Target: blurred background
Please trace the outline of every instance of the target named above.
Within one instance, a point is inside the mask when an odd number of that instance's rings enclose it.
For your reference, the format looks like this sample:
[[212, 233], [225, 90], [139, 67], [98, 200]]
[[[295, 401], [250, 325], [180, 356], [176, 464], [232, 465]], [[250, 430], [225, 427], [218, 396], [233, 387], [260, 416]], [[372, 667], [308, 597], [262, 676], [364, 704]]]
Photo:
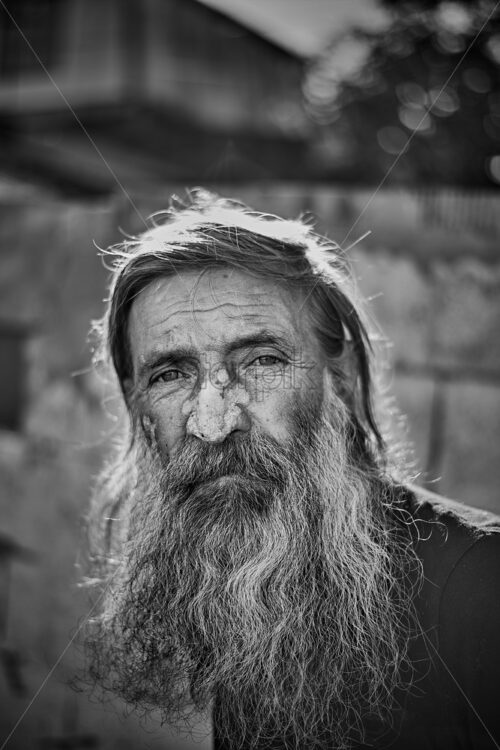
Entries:
[[104, 705], [67, 687], [81, 656], [71, 640], [90, 605], [79, 586], [78, 549], [89, 488], [117, 428], [112, 399], [91, 367], [87, 336], [91, 319], [101, 315], [107, 275], [95, 250], [143, 229], [146, 216], [167, 206], [170, 195], [199, 184], [268, 212], [294, 217], [304, 213], [316, 220], [319, 230], [349, 249], [357, 281], [384, 336], [391, 341], [392, 384], [415, 448], [417, 482], [469, 504], [500, 512], [500, 192], [500, 12], [493, 0], [446, 2], [435, 0], [0, 0], [0, 749], [210, 748], [210, 739], [201, 727], [196, 744], [178, 739], [152, 719], [124, 716], [119, 703]]

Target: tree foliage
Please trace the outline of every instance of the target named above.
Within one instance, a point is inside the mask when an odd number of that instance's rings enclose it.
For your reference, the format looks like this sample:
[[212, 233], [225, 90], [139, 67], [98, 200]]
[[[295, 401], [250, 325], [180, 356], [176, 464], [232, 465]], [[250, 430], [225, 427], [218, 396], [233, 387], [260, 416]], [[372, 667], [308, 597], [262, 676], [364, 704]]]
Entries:
[[385, 0], [384, 5], [390, 12], [390, 24], [383, 30], [354, 29], [334, 41], [322, 56], [311, 64], [306, 76], [304, 91], [310, 111], [316, 120], [328, 126], [324, 153], [339, 176], [365, 182], [385, 179], [395, 182], [489, 186], [500, 185], [500, 4], [492, 0], [452, 2], [433, 0]]

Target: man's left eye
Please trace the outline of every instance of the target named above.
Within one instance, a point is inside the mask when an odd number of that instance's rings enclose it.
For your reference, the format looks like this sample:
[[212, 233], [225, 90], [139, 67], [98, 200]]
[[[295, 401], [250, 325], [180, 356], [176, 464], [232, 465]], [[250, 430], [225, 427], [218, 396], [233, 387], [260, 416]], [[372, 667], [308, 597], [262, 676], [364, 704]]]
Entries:
[[249, 365], [267, 366], [275, 366], [283, 363], [283, 359], [277, 356], [273, 355], [261, 355], [252, 361]]

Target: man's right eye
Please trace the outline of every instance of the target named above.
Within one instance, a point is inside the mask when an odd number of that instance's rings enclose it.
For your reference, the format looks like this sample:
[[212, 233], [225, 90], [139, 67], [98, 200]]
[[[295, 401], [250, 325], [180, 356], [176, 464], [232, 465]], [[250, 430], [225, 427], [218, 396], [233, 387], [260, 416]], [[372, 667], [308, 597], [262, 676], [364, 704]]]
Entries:
[[169, 370], [163, 371], [152, 377], [150, 382], [153, 384], [160, 382], [165, 383], [170, 383], [185, 377], [184, 373], [177, 369], [171, 369]]

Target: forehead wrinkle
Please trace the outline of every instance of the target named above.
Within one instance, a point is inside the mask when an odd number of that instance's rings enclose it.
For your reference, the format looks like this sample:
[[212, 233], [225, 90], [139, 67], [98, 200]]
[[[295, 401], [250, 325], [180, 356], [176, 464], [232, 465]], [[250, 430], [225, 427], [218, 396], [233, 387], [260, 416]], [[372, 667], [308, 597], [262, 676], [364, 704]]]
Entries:
[[163, 352], [166, 348], [179, 346], [189, 348], [194, 351], [201, 344], [202, 348], [206, 343], [196, 335], [201, 331], [212, 341], [217, 341], [219, 345], [215, 349], [231, 346], [233, 339], [240, 339], [242, 336], [246, 338], [273, 337], [292, 343], [293, 333], [287, 326], [277, 326], [275, 319], [270, 317], [266, 319], [261, 316], [252, 316], [252, 321], [258, 317], [259, 326], [246, 329], [243, 334], [240, 330], [229, 331], [222, 329], [215, 335], [201, 327], [188, 329], [183, 324], [178, 324], [161, 332], [161, 340], [157, 339], [157, 343], [151, 342], [151, 352]]
[[[155, 333], [157, 330], [161, 336], [169, 339], [174, 336], [179, 329], [182, 333], [186, 333], [194, 328], [204, 331], [213, 339], [213, 334], [209, 333], [209, 329], [214, 327], [213, 322], [203, 320], [203, 313], [219, 309], [220, 308], [210, 308], [210, 310], [201, 309], [199, 310], [182, 310], [170, 315], [163, 314], [154, 320], [149, 322], [148, 327], [149, 331]], [[255, 311], [238, 309], [234, 315], [223, 311], [226, 317], [231, 320], [239, 320], [242, 322], [253, 322], [257, 319], [264, 326], [276, 326], [276, 316], [264, 313], [261, 309]], [[282, 318], [283, 322], [289, 322], [289, 316], [285, 314]], [[223, 333], [222, 328], [220, 333]]]
[[[259, 309], [272, 307], [272, 305], [268, 303], [253, 303], [225, 302], [209, 307], [191, 307], [188, 309], [182, 309], [174, 312], [173, 315], [199, 314], [200, 313], [216, 311], [226, 307], [233, 307], [239, 310], [247, 308], [251, 309], [257, 306]], [[253, 316], [258, 315], [257, 311], [256, 313], [245, 313]]]
[[[258, 321], [263, 326], [276, 325], [276, 316], [267, 312], [274, 309], [273, 305], [269, 303], [256, 304], [248, 303], [241, 304], [223, 303], [219, 305], [209, 307], [184, 309], [178, 310], [168, 315], [162, 315], [162, 319], [155, 322], [155, 326], [172, 331], [179, 327], [183, 332], [195, 328], [207, 336], [210, 340], [215, 341], [223, 337], [223, 324], [219, 324], [217, 331], [214, 322], [205, 320], [204, 315], [212, 312], [219, 313], [229, 320], [244, 323], [251, 323]], [[290, 323], [290, 316], [287, 311], [280, 317], [285, 323]]]
[[281, 287], [264, 281], [255, 287], [244, 276], [234, 271], [228, 276], [237, 280], [235, 289], [228, 290], [226, 273], [223, 278], [205, 278], [205, 288], [198, 287], [195, 295], [185, 294], [169, 279], [162, 279], [146, 288], [135, 301], [131, 311], [131, 321], [135, 319], [136, 335], [136, 349], [144, 351], [144, 347], [163, 340], [165, 346], [186, 342], [186, 335], [190, 343], [217, 349], [232, 330], [241, 334], [241, 327], [250, 326], [285, 332], [292, 338], [311, 343], [306, 324], [306, 316], [298, 314], [294, 297]]
[[[184, 317], [172, 324], [170, 320], [169, 338], [175, 339], [179, 331], [183, 335], [196, 338], [199, 333], [212, 342], [217, 342], [216, 349], [230, 342], [232, 334], [236, 335], [236, 328], [231, 333], [219, 322], [203, 320], [203, 310], [202, 315], [197, 318], [196, 311], [190, 312], [190, 325], [186, 325]], [[241, 325], [252, 325], [252, 330], [248, 331], [249, 336], [254, 331], [266, 330], [270, 332], [275, 331], [280, 335], [293, 336], [293, 322], [288, 315], [280, 316], [281, 325], [277, 325], [276, 315], [269, 314], [260, 308], [254, 312], [238, 310], [236, 314], [232, 315], [223, 310], [224, 315], [228, 320], [240, 324], [237, 330], [241, 336]], [[257, 325], [256, 330], [253, 324]]]
[[[194, 308], [195, 302], [202, 303], [205, 299], [210, 299], [215, 307], [205, 309], [216, 309], [221, 306], [226, 305], [235, 305], [239, 307], [243, 304], [240, 301], [238, 291], [232, 288], [227, 288], [226, 284], [222, 287], [217, 288], [214, 274], [201, 272], [192, 290], [190, 297], [191, 304]], [[249, 299], [254, 298], [259, 306], [269, 306], [262, 299], [264, 293], [262, 289], [257, 291], [246, 288], [245, 293]], [[230, 269], [230, 274], [224, 273], [224, 279], [231, 280], [236, 269]], [[201, 284], [204, 279], [208, 284], [208, 291], [201, 289]], [[252, 305], [251, 300], [247, 305]]]
[[[239, 297], [239, 291], [225, 288], [216, 291], [213, 276], [202, 272], [189, 272], [185, 275], [194, 275], [196, 280], [190, 294], [181, 300], [170, 301], [162, 295], [165, 282], [171, 283], [172, 279], [163, 277], [152, 282], [135, 297], [135, 302], [139, 301], [139, 308], [142, 308], [142, 295], [149, 290], [152, 296], [151, 302], [153, 307], [160, 308], [158, 311], [163, 319], [168, 315], [198, 314], [228, 307], [233, 307], [239, 310], [256, 306], [261, 310], [267, 308], [274, 308], [273, 301], [267, 302], [265, 298], [269, 295], [269, 291], [261, 290], [255, 291], [245, 288], [244, 294], [249, 301], [243, 303]], [[276, 286], [276, 295], [273, 300], [281, 299], [286, 305], [286, 301], [282, 299], [282, 290]], [[208, 290], [200, 290], [200, 284], [205, 278], [208, 283]], [[238, 272], [235, 268], [227, 268], [229, 279]], [[204, 300], [210, 300], [212, 306], [203, 306]], [[133, 304], [132, 311], [137, 310], [137, 304]], [[231, 298], [219, 302], [224, 297]], [[179, 304], [187, 307], [179, 309]], [[251, 302], [254, 297], [256, 302]], [[198, 304], [195, 308], [195, 300]]]
[[[205, 347], [210, 340], [210, 349], [218, 350], [231, 341], [223, 325], [214, 325], [213, 321], [203, 321], [203, 314], [197, 319], [196, 311], [184, 310], [172, 315], [162, 315], [154, 321], [150, 321], [148, 327], [150, 335], [147, 337], [150, 342], [162, 340], [162, 344], [156, 344], [154, 348], [172, 347], [183, 340], [189, 342], [189, 346], [197, 348], [196, 340], [199, 346], [205, 337]], [[294, 337], [296, 329], [292, 315], [287, 311], [277, 319], [276, 315], [266, 313], [260, 308], [254, 312], [247, 310], [243, 311], [239, 310], [237, 315], [225, 315], [229, 320], [239, 321], [243, 324], [258, 324], [258, 330], [267, 329], [270, 333], [275, 332], [280, 336]]]
[[[226, 302], [219, 305], [208, 307], [193, 307], [177, 309], [170, 309], [177, 306], [179, 302], [174, 302], [169, 305], [151, 305], [152, 318], [148, 322], [148, 328], [152, 329], [161, 326], [168, 326], [170, 321], [188, 316], [194, 317], [206, 313], [215, 312], [219, 310], [231, 318], [251, 319], [262, 317], [264, 309], [274, 308], [272, 304], [263, 302], [261, 303], [240, 303]], [[131, 311], [131, 317], [143, 318], [145, 312], [143, 308], [135, 306]], [[229, 314], [229, 310], [224, 310], [224, 308], [229, 308], [232, 314]]]

